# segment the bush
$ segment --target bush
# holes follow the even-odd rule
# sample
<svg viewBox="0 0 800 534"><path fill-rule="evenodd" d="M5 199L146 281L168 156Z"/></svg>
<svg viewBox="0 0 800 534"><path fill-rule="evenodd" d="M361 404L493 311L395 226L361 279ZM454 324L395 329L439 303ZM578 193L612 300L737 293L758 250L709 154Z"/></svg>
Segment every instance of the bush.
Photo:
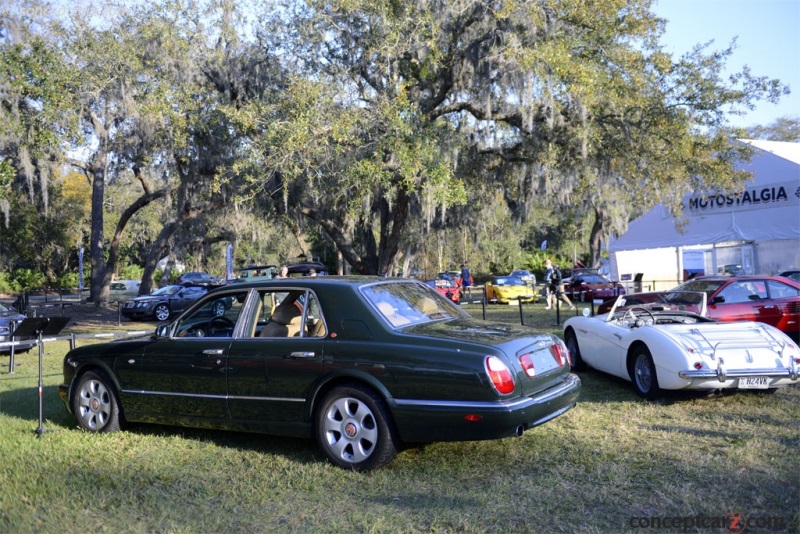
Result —
<svg viewBox="0 0 800 534"><path fill-rule="evenodd" d="M14 287L16 292L24 292L32 290L41 289L47 284L47 278L41 273L33 271L30 269L18 269L11 272L12 287Z"/></svg>
<svg viewBox="0 0 800 534"><path fill-rule="evenodd" d="M144 270L144 268L138 265L127 265L119 270L118 279L125 280L141 280Z"/></svg>
<svg viewBox="0 0 800 534"><path fill-rule="evenodd" d="M14 294L19 292L14 283L11 279L9 274L4 272L0 272L0 294Z"/></svg>
<svg viewBox="0 0 800 534"><path fill-rule="evenodd" d="M79 284L78 273L69 272L61 275L56 281L56 287L63 289L71 289L78 288ZM86 282L87 278L84 278L84 282Z"/></svg>

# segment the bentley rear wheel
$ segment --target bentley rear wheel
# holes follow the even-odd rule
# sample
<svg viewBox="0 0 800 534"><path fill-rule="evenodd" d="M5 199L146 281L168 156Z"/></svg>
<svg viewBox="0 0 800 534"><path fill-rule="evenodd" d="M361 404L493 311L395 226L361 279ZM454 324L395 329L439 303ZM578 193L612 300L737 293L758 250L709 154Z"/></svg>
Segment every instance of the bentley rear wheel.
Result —
<svg viewBox="0 0 800 534"><path fill-rule="evenodd" d="M330 461L339 467L360 471L367 471L381 467L389 463L397 455L397 447L389 416L383 401L377 394L365 387L358 385L333 388L325 397L319 407L316 419L316 435L320 448Z"/></svg>

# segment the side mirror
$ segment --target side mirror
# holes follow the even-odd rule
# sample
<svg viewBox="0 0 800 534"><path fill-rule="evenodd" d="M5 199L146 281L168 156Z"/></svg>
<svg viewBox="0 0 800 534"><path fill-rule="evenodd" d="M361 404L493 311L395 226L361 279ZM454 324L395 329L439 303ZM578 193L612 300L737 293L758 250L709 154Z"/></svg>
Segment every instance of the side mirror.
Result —
<svg viewBox="0 0 800 534"><path fill-rule="evenodd" d="M162 324L157 327L156 330L155 334L157 338L168 338L170 334L170 324Z"/></svg>
<svg viewBox="0 0 800 534"><path fill-rule="evenodd" d="M722 296L716 296L708 303L712 305L715 304L723 303L725 302L725 298Z"/></svg>

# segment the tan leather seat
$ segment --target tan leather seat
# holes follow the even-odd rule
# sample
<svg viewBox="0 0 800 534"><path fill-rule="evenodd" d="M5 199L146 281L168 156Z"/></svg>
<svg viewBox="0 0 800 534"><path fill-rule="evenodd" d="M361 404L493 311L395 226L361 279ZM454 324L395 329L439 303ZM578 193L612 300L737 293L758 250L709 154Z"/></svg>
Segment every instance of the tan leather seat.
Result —
<svg viewBox="0 0 800 534"><path fill-rule="evenodd" d="M270 318L270 322L261 330L259 337L291 337L297 335L300 329L300 310L292 303L290 304L282 304L275 308Z"/></svg>

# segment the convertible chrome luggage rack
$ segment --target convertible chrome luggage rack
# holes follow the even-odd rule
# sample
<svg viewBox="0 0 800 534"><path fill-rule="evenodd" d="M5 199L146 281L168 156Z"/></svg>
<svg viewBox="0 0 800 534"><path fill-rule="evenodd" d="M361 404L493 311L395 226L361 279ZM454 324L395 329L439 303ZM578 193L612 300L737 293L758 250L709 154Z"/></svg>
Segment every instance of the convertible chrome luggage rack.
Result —
<svg viewBox="0 0 800 534"><path fill-rule="evenodd" d="M712 349L712 353L707 355L713 361L717 361L717 369L682 371L678 373L681 378L717 378L722 384L729 378L734 378L754 376L766 376L776 378L783 378L787 377L794 381L800 377L800 370L795 359L791 357L789 366L782 369L775 368L759 369L741 369L729 370L724 367L724 357L716 355L721 346L730 346L734 349L740 349L745 352L747 361L752 363L753 357L749 350L764 349L772 351L783 361L786 349L790 346L787 342L776 339L774 335L765 328L758 326L753 329L762 334L763 338L759 340L724 340L714 343L705 335L696 328L691 329L690 333L700 337Z"/></svg>

